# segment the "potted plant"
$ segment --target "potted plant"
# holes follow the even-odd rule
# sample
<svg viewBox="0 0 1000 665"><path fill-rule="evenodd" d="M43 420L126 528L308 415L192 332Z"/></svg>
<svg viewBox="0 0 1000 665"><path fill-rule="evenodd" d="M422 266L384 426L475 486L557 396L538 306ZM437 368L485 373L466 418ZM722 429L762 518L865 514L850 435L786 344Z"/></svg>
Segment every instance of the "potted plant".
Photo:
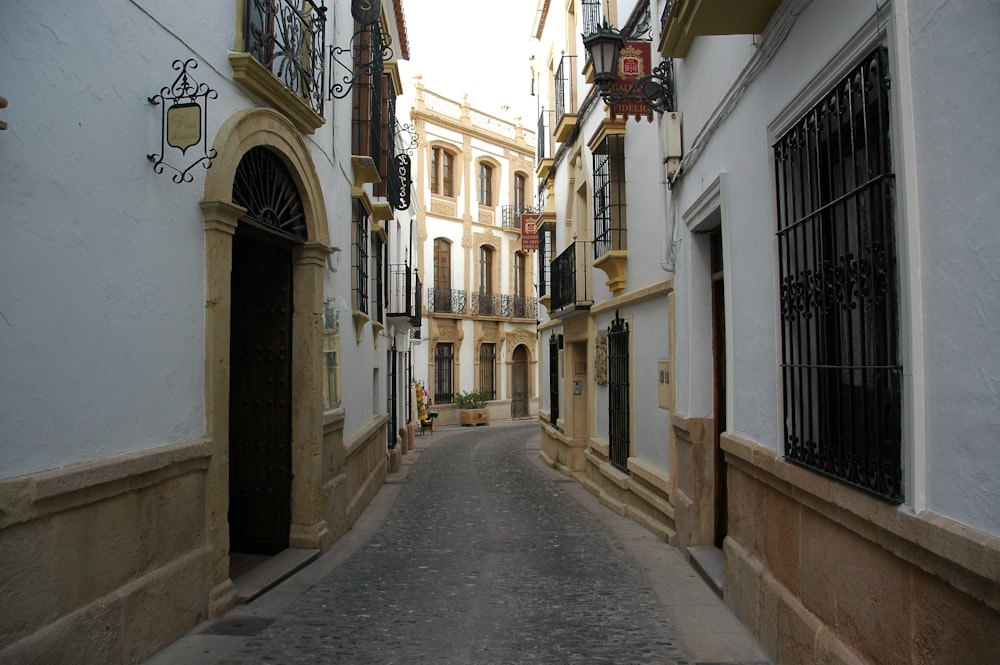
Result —
<svg viewBox="0 0 1000 665"><path fill-rule="evenodd" d="M484 391L466 391L457 394L455 398L456 405L459 409L459 423L464 426L483 425L489 424L489 411L486 407L490 395Z"/></svg>

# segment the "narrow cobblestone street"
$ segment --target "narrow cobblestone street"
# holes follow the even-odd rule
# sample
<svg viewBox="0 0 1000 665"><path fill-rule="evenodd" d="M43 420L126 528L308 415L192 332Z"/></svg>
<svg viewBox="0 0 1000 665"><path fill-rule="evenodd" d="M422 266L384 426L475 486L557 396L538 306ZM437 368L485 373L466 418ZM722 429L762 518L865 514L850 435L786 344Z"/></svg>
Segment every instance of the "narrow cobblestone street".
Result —
<svg viewBox="0 0 1000 665"><path fill-rule="evenodd" d="M680 639L644 566L639 565L620 534L592 514L596 508L619 522L632 524L598 504L589 510L569 494L581 490L577 482L539 466L536 450L526 453L525 444L538 434L536 421L443 432L423 438L403 473L389 478L399 491L382 523L365 544L313 584L294 578L248 605L240 606L190 639L183 655L178 644L172 661L168 650L149 664L221 662L230 665L313 663L491 663L628 663L684 665L694 662ZM228 652L218 660L221 644ZM684 584L701 584L689 578Z"/></svg>

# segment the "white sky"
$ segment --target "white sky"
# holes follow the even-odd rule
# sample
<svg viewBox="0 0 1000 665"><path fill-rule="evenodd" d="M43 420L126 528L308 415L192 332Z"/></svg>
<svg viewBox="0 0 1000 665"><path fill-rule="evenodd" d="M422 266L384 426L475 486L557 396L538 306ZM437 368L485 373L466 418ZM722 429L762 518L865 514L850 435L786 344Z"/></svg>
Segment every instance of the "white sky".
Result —
<svg viewBox="0 0 1000 665"><path fill-rule="evenodd" d="M422 83L429 90L459 102L465 93L472 108L510 120L519 113L525 126L531 128L537 121L537 98L531 96L530 56L535 54L530 34L538 0L512 0L496 3L479 0L403 0L403 8L409 40L410 62L400 61L400 70L408 104L412 98L413 75L422 74ZM511 107L509 114L502 111L503 106Z"/></svg>

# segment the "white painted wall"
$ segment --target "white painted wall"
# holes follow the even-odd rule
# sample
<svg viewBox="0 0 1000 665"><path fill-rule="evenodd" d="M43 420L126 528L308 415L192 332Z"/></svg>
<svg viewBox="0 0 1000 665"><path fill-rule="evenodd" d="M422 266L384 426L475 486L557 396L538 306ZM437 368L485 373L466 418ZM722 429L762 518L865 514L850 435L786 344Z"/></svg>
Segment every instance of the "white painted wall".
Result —
<svg viewBox="0 0 1000 665"><path fill-rule="evenodd" d="M990 286L999 279L1000 238L991 224L1000 196L993 184L998 163L996 124L987 112L1000 100L1000 83L996 76L1000 7L994 2L953 3L928 0L899 0L880 7L880 19L887 28L892 73L893 145L897 182L901 336L906 388L904 403L904 466L907 470L907 505L917 509L927 508L980 529L1000 533L1000 483L990 471L1000 462L996 433L1000 420L1000 334L992 323L1000 317L1000 296ZM769 130L811 85L820 94L832 69L849 65L874 44L874 4L864 0L836 1L817 0L807 3L781 47L707 141L675 191L681 211L692 211L697 199L720 174L725 174L721 199L726 253L730 431L780 451L778 313L774 238L775 216L769 147L775 136ZM687 58L676 61L686 150L708 134L703 130L726 93L708 74L719 72L724 81L746 64L748 36L697 38ZM685 229L678 273L679 374L686 387L678 393L680 409L693 416L707 415L704 385L711 377L698 331L704 322L704 262L697 239Z"/></svg>
<svg viewBox="0 0 1000 665"><path fill-rule="evenodd" d="M18 3L5 8L0 28L0 62L5 63L2 90L10 105L0 113L9 126L0 136L0 191L6 236L0 248L0 420L3 424L0 478L177 443L204 436L205 270L204 230L198 202L203 197L204 171L196 167L194 183L174 184L167 173L155 175L145 155L160 149L160 109L145 101L174 80L173 60L193 58L199 63L193 75L219 92L208 102L208 145L230 114L258 103L232 82L228 56L236 38L235 2L205 4L189 0L166 4L145 0L107 0L69 8L58 3ZM376 351L370 324L357 344L350 318L350 153L350 100L326 103L326 124L306 139L324 190L331 244L343 248L340 271L325 275L326 297L341 303L343 402L348 414L344 432L348 438L372 419L373 401L372 367L385 368L385 342ZM349 9L338 4L328 12L327 43L348 43Z"/></svg>

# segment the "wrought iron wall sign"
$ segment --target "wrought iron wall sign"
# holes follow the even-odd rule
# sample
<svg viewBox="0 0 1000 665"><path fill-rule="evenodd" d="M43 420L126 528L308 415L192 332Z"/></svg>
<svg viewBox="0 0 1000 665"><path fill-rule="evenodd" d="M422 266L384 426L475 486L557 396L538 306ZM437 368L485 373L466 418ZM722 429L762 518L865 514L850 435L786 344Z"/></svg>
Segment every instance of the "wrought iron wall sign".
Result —
<svg viewBox="0 0 1000 665"><path fill-rule="evenodd" d="M407 154L403 153L395 156L393 166L396 172L396 177L394 181L396 185L396 192L390 192L394 200L394 207L398 210L407 210L410 206L410 191L412 183L411 170L411 159Z"/></svg>
<svg viewBox="0 0 1000 665"><path fill-rule="evenodd" d="M375 23L380 18L381 8L380 3L375 0L352 0L352 15L357 22L362 25L369 25Z"/></svg>
<svg viewBox="0 0 1000 665"><path fill-rule="evenodd" d="M393 49L383 34L380 25L373 23L361 27L352 37L350 43L347 47L332 45L329 52L330 62L330 82L329 95L331 99L344 99L351 91L356 81L372 77L374 73L383 71L385 61L393 60Z"/></svg>
<svg viewBox="0 0 1000 665"><path fill-rule="evenodd" d="M205 83L198 83L189 71L197 68L197 63L193 58L185 61L174 60L172 68L179 73L171 85L163 87L159 94L147 98L151 105L161 105L161 144L159 153L146 155L153 164L154 173L163 173L165 167L175 172L171 179L176 183L193 182L191 170L200 163L207 170L216 156L216 150L207 148L207 111L208 99L216 99L219 94ZM168 146L179 151L182 158L187 158L188 150L200 144L196 159L186 166L175 166L165 161Z"/></svg>

